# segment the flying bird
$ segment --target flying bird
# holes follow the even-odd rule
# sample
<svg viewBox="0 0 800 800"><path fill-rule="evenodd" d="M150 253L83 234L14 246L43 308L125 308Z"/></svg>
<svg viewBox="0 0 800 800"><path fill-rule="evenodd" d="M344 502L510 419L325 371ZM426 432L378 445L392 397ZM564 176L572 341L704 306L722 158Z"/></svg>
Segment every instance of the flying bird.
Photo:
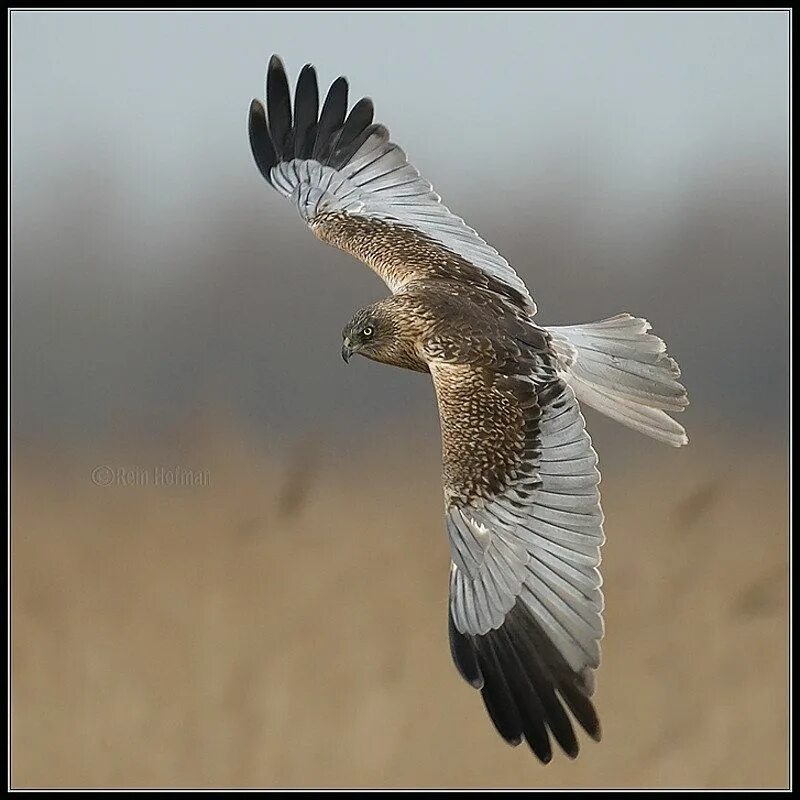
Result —
<svg viewBox="0 0 800 800"><path fill-rule="evenodd" d="M601 737L600 722L592 701L603 633L600 552L604 539L597 461L579 405L579 401L652 438L676 447L687 443L686 431L667 412L681 412L688 402L678 366L646 320L624 313L589 324L542 328L534 322L537 307L526 286L507 261L460 218L451 213L380 123L373 122L373 102L363 97L348 110L348 82L341 76L332 83L320 111L316 70L308 64L299 73L292 106L286 72L278 56L271 57L266 77L266 107L253 99L248 119L252 153L263 178L294 205L315 236L363 261L385 281L392 294L356 312L343 331L342 356L346 362L355 354L383 363L430 374L438 403L442 440L445 521L450 548L448 621L451 656L460 675L481 693L487 712L499 734L513 746L525 741L542 763L551 761L554 741L573 759L580 749L572 718L596 741Z"/></svg>

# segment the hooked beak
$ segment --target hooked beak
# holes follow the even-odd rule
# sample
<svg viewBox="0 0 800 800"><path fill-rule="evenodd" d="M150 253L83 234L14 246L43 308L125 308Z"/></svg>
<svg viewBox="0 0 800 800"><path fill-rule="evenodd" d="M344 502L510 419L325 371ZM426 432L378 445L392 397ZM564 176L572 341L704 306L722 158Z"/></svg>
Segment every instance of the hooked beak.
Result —
<svg viewBox="0 0 800 800"><path fill-rule="evenodd" d="M341 356L345 363L348 363L350 358L354 352L350 345L350 338L348 337L344 339L341 351Z"/></svg>

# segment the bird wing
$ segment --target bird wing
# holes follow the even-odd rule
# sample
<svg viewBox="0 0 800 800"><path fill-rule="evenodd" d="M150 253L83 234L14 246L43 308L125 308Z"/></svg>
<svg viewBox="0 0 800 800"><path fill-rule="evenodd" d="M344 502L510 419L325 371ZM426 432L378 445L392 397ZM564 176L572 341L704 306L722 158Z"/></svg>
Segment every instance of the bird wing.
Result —
<svg viewBox="0 0 800 800"><path fill-rule="evenodd" d="M394 292L414 279L437 277L457 279L500 294L531 315L537 310L526 286L504 258L460 218L451 213L398 146L389 140L388 128L373 121L373 104L369 98L362 98L348 112L348 83L342 76L332 83L320 112L316 70L307 64L298 76L293 110L286 73L278 56L271 57L267 74L267 112L258 100L251 101L249 123L250 144L258 168L271 185L294 204L318 238L336 246L368 264Z"/></svg>
<svg viewBox="0 0 800 800"><path fill-rule="evenodd" d="M590 698L594 687L593 670L599 667L603 601L598 570L603 533L595 454L572 389L559 377L542 384L530 374L504 374L508 359L496 359L504 368L492 369L486 358L477 364L431 359L430 363L441 420L446 521L451 549L449 620L451 651L460 675L481 691L485 706L500 735L514 746L524 738L543 763L552 757L550 733L571 758L578 754L578 743L564 704L592 738L600 739L600 725ZM517 363L525 365L525 352Z"/></svg>

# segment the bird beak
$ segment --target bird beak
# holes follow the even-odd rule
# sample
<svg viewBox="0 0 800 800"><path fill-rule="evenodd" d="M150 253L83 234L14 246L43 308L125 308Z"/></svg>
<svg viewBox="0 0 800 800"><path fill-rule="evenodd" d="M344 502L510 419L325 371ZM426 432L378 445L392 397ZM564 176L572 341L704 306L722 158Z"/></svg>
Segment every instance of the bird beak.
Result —
<svg viewBox="0 0 800 800"><path fill-rule="evenodd" d="M341 351L342 358L346 364L348 362L353 353L353 350L350 346L350 341L349 337L344 340Z"/></svg>

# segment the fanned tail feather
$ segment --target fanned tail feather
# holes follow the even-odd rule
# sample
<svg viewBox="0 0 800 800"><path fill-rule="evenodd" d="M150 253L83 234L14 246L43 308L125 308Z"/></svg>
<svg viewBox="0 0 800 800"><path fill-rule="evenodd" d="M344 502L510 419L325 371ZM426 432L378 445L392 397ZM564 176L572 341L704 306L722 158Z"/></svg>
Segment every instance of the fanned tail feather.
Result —
<svg viewBox="0 0 800 800"><path fill-rule="evenodd" d="M646 320L623 313L597 322L570 326L556 326L548 328L563 376L572 387L579 400L615 420L654 439L676 447L687 444L688 438L683 427L668 414L683 411L689 402L685 388L678 380L680 370L676 361L668 355L664 341L649 332L650 326Z"/></svg>

